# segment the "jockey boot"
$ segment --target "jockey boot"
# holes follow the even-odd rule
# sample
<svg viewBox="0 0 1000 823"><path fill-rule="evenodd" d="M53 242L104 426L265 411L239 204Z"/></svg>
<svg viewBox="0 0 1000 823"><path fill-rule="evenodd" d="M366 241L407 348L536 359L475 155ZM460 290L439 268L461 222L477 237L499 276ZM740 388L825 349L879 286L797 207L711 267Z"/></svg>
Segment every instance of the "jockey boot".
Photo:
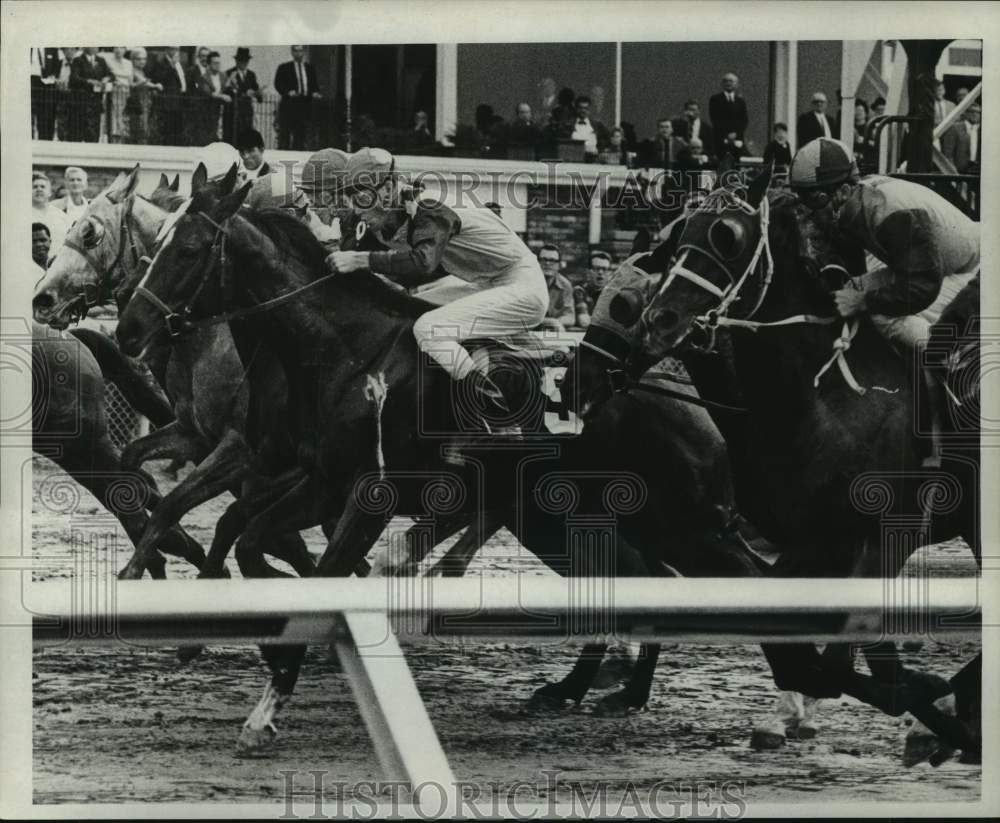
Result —
<svg viewBox="0 0 1000 823"><path fill-rule="evenodd" d="M492 433L510 424L511 412L501 390L487 375L477 368L457 382L458 393L456 407L456 415L463 429L468 430Z"/></svg>

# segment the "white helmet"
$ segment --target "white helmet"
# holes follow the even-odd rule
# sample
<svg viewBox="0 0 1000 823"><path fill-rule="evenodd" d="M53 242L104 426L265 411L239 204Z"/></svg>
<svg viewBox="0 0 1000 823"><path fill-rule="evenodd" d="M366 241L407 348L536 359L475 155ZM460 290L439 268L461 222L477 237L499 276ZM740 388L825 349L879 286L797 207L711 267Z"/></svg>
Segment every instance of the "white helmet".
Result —
<svg viewBox="0 0 1000 823"><path fill-rule="evenodd" d="M196 159L196 167L198 162L204 164L207 172L207 180L212 181L221 179L228 173L232 166L236 163L238 175L245 170L239 152L230 144L223 142L215 142L207 145L200 150Z"/></svg>

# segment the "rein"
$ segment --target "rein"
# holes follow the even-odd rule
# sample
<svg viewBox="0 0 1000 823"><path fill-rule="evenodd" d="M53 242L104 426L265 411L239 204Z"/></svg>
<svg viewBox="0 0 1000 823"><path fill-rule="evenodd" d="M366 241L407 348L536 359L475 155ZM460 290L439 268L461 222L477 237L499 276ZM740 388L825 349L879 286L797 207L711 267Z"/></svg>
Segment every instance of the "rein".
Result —
<svg viewBox="0 0 1000 823"><path fill-rule="evenodd" d="M167 304L142 284L136 288L135 294L144 298L158 309L164 316L165 327L171 338L176 338L198 329L242 319L254 315L266 312L295 299L305 292L328 281L337 275L337 272L331 273L261 303L195 320L190 320L190 314L196 301L207 284L215 265L208 265L205 270L200 284L186 304L179 309L175 309ZM216 229L212 249L218 249L219 262L224 272L226 264L225 241L229 235L226 225L228 219L221 224L199 211L196 216L201 217Z"/></svg>

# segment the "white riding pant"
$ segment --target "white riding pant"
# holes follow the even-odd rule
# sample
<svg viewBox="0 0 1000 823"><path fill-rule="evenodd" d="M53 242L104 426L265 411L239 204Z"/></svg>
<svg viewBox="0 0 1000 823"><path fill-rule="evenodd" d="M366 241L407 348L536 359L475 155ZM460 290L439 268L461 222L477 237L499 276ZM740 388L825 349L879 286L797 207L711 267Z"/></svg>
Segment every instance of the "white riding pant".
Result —
<svg viewBox="0 0 1000 823"><path fill-rule="evenodd" d="M501 276L486 284L465 283L475 291L463 294L469 289L457 287L453 280L444 286L450 295L462 295L424 314L414 323L414 334L419 347L456 379L463 379L476 368L476 364L461 344L462 340L481 337L502 337L526 332L539 324L547 312L549 296L545 281L537 261L530 259L515 265ZM434 296L435 289L431 288L418 296L437 303L444 293Z"/></svg>

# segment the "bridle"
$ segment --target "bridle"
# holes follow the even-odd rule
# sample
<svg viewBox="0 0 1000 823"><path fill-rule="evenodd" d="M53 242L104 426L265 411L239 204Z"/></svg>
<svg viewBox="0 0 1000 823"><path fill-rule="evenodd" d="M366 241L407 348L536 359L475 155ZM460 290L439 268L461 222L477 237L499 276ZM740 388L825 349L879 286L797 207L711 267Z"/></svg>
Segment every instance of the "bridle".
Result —
<svg viewBox="0 0 1000 823"><path fill-rule="evenodd" d="M126 280L129 274L125 267L124 262L126 247L130 253L133 268L137 268L143 259L131 225L135 196L131 195L127 200L119 228L119 239L117 252L111 263L105 267L100 267L91 254L92 246L82 245L67 237L62 245L78 253L97 277L96 284L85 283L81 292L72 302L77 304L80 314L84 314L90 309L103 304L115 298L115 292L110 286L114 274L119 268Z"/></svg>
<svg viewBox="0 0 1000 823"><path fill-rule="evenodd" d="M171 338L176 339L197 329L229 322L269 311L332 279L338 272L332 272L266 301L242 308L192 320L190 315L216 267L216 258L220 269L220 279L223 284L227 283L228 261L226 250L226 242L229 237L228 224L231 216L219 223L203 212L188 213L205 220L215 229L209 256L196 289L181 307L175 309L146 287L144 279L135 290L134 296L143 298L157 309L163 317L165 329Z"/></svg>
<svg viewBox="0 0 1000 823"><path fill-rule="evenodd" d="M718 326L733 324L727 316L731 305L742 298L741 293L749 278L756 274L763 259L763 278L756 302L742 320L750 320L763 304L773 278L774 265L769 240L770 205L766 196L762 198L760 207L756 210L748 203L727 191L720 195L726 206L738 209L748 215L757 215L759 222L759 237L752 256L742 273L736 274L715 248L710 249L691 243L681 243L677 250L678 260L670 270L660 290L664 290L679 276L720 299L719 305L705 314L694 319L694 324L708 333L708 344L698 347L704 351L713 351L715 343L715 332ZM687 259L692 252L706 258L727 276L729 284L723 288L684 266Z"/></svg>

